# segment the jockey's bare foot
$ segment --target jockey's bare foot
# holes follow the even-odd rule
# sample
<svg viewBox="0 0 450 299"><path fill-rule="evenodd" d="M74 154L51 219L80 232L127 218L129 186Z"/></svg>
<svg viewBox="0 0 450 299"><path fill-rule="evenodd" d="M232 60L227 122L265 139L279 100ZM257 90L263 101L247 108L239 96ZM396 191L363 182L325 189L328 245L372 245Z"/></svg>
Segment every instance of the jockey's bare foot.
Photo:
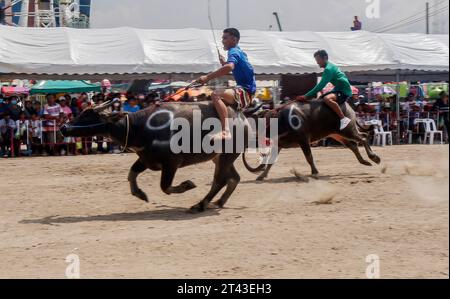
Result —
<svg viewBox="0 0 450 299"><path fill-rule="evenodd" d="M216 140L228 140L232 139L232 136L230 132L228 131L223 131L211 136L211 139Z"/></svg>

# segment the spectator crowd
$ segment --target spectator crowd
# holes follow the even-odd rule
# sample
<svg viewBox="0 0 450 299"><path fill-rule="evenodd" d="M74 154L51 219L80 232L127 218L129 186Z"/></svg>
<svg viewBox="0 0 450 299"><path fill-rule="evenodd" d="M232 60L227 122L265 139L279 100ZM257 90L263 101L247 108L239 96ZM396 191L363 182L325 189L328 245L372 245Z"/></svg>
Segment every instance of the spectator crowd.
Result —
<svg viewBox="0 0 450 299"><path fill-rule="evenodd" d="M13 96L7 98L0 96L0 156L4 157L33 156L44 156L77 155L81 154L86 155L96 153L119 153L119 147L104 137L85 138L75 138L62 136L59 129L62 125L76 117L85 109L94 105L99 105L108 100L121 99L115 103L111 113L133 113L145 108L152 103L158 100L158 94L145 95L141 94L94 94L89 96L86 92L73 97L70 93L57 97L52 94L45 95L45 101L32 100L28 97Z"/></svg>

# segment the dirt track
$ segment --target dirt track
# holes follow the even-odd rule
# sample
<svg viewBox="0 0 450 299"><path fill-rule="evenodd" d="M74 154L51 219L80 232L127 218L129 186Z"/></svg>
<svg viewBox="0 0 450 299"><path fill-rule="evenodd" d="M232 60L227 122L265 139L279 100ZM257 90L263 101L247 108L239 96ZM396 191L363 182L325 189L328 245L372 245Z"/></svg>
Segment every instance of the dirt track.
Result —
<svg viewBox="0 0 450 299"><path fill-rule="evenodd" d="M73 252L80 257L81 278L365 278L366 256L376 253L380 258L381 278L449 278L449 208L448 146L401 146L375 150L383 159L382 165L370 168L358 164L350 151L343 149L313 149L321 177L319 181L299 182L292 178L291 169L295 166L301 173L308 174L309 169L299 151L287 151L282 154L268 181L262 184L254 182L255 176L247 172L239 161L238 166L243 181L224 210L195 215L185 213L186 209L201 199L207 192L213 172L212 163L181 170L177 177L177 182L193 178L198 188L184 195L167 197L159 189L159 173L147 172L139 178L140 185L148 194L152 203L147 205L132 197L126 179L128 170L135 159L135 155L121 155L0 160L0 278L64 278L67 265L65 257ZM330 204L316 204L331 200Z"/></svg>

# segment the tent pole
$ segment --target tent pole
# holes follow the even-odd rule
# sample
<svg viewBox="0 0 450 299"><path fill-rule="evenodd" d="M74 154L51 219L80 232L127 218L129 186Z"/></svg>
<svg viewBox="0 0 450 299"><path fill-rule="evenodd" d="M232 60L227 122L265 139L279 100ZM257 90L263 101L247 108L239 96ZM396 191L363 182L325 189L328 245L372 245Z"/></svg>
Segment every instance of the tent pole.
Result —
<svg viewBox="0 0 450 299"><path fill-rule="evenodd" d="M397 122L397 143L399 146L400 142L401 126L401 121L400 116L401 118L400 109L400 72L398 69L396 72L396 83L397 81L396 90L396 98L397 96L396 104Z"/></svg>

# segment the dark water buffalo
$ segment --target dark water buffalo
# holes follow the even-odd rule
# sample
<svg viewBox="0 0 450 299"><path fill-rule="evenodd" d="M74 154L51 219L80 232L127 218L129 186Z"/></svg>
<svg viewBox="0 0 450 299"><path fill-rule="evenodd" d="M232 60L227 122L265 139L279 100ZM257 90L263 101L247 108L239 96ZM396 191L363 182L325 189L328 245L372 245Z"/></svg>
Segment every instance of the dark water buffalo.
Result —
<svg viewBox="0 0 450 299"><path fill-rule="evenodd" d="M315 100L306 103L294 102L285 105L278 109L254 115L257 118L278 118L279 133L278 148L277 155L283 149L300 147L311 167L312 175L316 177L319 173L315 165L311 149L311 143L317 142L325 138L330 137L336 140L348 148L353 152L360 163L367 166L373 165L363 158L358 147L358 143L364 146L369 158L374 162L378 164L382 161L372 150L368 141L368 133L372 129L363 127L358 123L355 112L347 103L341 106L345 116L352 120L351 124L343 131L339 131L340 121L336 114L324 104L322 100ZM266 179L274 164L271 164L255 169L254 172L264 171L258 178L259 181Z"/></svg>
<svg viewBox="0 0 450 299"><path fill-rule="evenodd" d="M109 109L113 102L108 102L101 106L83 111L79 117L62 127L62 133L66 136L82 137L95 136L104 136L112 138L116 143L134 150L139 157L131 168L128 178L132 194L142 200L148 201L147 195L137 186L137 176L146 170L161 171L161 188L167 195L184 193L196 187L192 181L186 181L177 186L172 186L177 169L213 160L216 165L214 177L211 189L202 201L190 209L194 212L204 211L209 207L219 208L223 207L236 188L240 181L240 177L234 166L235 161L241 153L205 153L202 148L200 153L189 152L176 154L171 150L170 143L173 132L170 127L170 123L175 119L186 119L192 129L194 111L200 111L202 121L208 118L219 118L211 103L168 103L160 105L156 105L132 114L111 114ZM224 194L217 202L211 204L212 199L226 186ZM230 109L230 118L235 118L237 113ZM203 141L209 132L202 131L201 136ZM247 133L247 128L243 123L243 130ZM194 143L191 138L190 145Z"/></svg>

